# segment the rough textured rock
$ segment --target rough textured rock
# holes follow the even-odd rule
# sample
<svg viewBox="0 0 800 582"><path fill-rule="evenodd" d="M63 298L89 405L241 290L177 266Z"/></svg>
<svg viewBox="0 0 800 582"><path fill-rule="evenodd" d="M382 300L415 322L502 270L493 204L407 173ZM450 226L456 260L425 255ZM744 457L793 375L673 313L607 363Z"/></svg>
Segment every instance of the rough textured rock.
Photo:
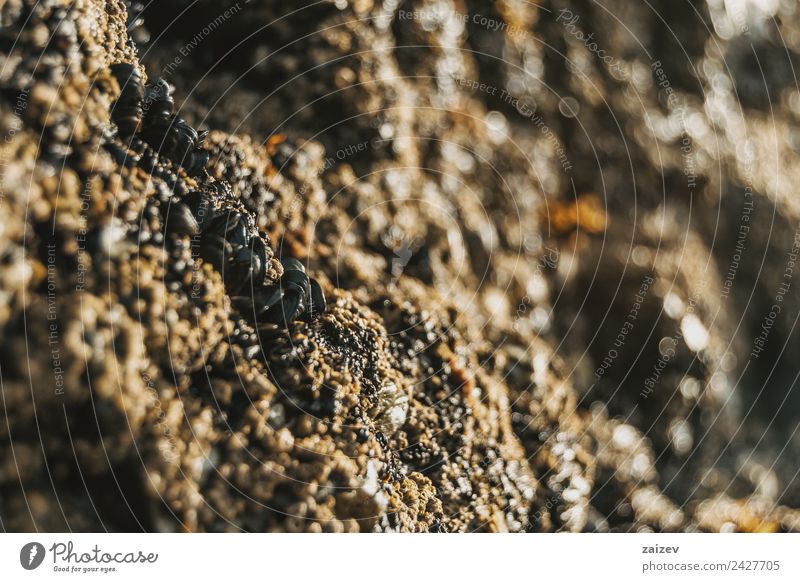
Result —
<svg viewBox="0 0 800 582"><path fill-rule="evenodd" d="M798 30L795 2L781 3L774 13L748 12L745 29L716 2L694 2L699 21L673 15L668 1L606 8L593 2L498 2L480 9L459 1L325 2L300 10L275 2L230 5L170 0L143 14L147 29L127 31L125 2L10 0L1 6L0 185L0 376L2 380L0 522L5 530L292 531L796 531L800 527L795 404L797 285L786 293L763 355L750 357L796 241L800 210L793 193L800 94L785 75L755 76L749 43L790 72ZM279 277L281 255L302 259L325 288L330 310L313 324L296 322L285 336L261 337L232 306L219 273L199 258L190 237L164 232L163 207L200 189L247 213L271 242L269 278ZM127 145L117 135L108 110L121 91L108 66L139 59L149 77L163 76L174 85L181 115L210 131L208 175L195 179L137 139ZM579 33L592 34L610 60L602 60ZM744 251L736 251L744 215L749 228Z"/></svg>

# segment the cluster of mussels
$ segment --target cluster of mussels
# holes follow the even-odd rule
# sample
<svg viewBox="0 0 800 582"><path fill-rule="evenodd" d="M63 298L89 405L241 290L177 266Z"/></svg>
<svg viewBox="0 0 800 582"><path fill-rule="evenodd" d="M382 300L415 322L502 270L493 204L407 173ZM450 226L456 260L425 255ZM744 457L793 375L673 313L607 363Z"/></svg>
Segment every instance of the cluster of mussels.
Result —
<svg viewBox="0 0 800 582"><path fill-rule="evenodd" d="M212 264L221 274L234 306L243 316L261 325L260 330L268 329L270 324L285 328L294 320L311 321L326 311L326 302L318 281L308 277L301 262L293 258L281 259L284 272L277 284L267 284L267 248L264 240L255 229L252 218L246 212L233 209L215 208L210 193L202 191L189 193L185 202L171 203L167 211L166 224L168 231L200 238L200 257Z"/></svg>
<svg viewBox="0 0 800 582"><path fill-rule="evenodd" d="M257 231L253 219L246 211L223 205L215 205L214 201L226 199L223 191L228 184L214 183L211 191L192 191L178 200L171 200L161 208L167 232L179 236L186 235L199 242L199 256L221 273L227 291L235 308L246 318L257 325L260 332L272 332L287 328L295 320L311 321L326 311L326 301L319 283L308 276L302 263L294 258L282 258L283 276L274 284L268 280L268 255L265 237ZM174 113L174 103L169 85L161 78L148 85L144 85L139 69L130 63L120 63L110 67L121 88L121 93L113 107L111 114L120 136L134 142L139 137L161 155L184 168L189 175L197 176L204 173L209 160L209 152L201 147L207 132L198 132Z"/></svg>
<svg viewBox="0 0 800 582"><path fill-rule="evenodd" d="M174 101L168 83L159 77L152 83L145 85L138 68L131 63L119 63L111 66L111 71L120 85L121 93L112 110L112 117L122 137L130 137L140 132L143 139L160 153L183 167L189 175L196 175L204 170L209 160L209 153L201 147L208 131L198 132L183 119L174 113Z"/></svg>

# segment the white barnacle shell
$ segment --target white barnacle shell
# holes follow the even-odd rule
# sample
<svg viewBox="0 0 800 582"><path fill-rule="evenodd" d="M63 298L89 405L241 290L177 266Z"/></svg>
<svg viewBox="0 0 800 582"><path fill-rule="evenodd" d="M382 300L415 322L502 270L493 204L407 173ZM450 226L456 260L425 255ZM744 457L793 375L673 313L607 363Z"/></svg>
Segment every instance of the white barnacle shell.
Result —
<svg viewBox="0 0 800 582"><path fill-rule="evenodd" d="M407 393L393 381L385 379L378 394L377 413L374 418L377 426L385 435L389 436L394 434L405 422L407 416L409 405L409 398Z"/></svg>

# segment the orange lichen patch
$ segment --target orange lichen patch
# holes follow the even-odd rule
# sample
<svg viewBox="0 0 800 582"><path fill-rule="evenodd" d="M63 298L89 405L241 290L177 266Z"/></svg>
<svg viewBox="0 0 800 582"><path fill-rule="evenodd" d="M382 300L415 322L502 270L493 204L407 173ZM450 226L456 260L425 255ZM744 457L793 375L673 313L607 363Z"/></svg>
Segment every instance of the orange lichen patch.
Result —
<svg viewBox="0 0 800 582"><path fill-rule="evenodd" d="M574 231L595 234L601 233L606 229L608 222L608 217L601 201L595 193L587 193L579 196L577 200L572 202L549 202L543 213L543 220L546 226L555 236L568 234Z"/></svg>
<svg viewBox="0 0 800 582"><path fill-rule="evenodd" d="M294 256L302 260L307 260L309 257L310 246L309 241L308 230L304 228L295 232L287 231L281 240L282 240L290 255Z"/></svg>
<svg viewBox="0 0 800 582"><path fill-rule="evenodd" d="M510 37L519 36L532 29L539 19L539 8L536 4L530 3L522 3L504 0L497 3L496 8L503 20L508 26L502 28L503 32Z"/></svg>
<svg viewBox="0 0 800 582"><path fill-rule="evenodd" d="M310 248L313 242L308 228L303 227L295 231L288 230L283 223L279 223L267 232L270 238L278 247L282 249L282 253L289 255L304 261L308 259Z"/></svg>
<svg viewBox="0 0 800 582"><path fill-rule="evenodd" d="M462 392L465 397L470 397L476 385L474 373L469 368L463 358L457 357L453 357L448 362L451 369L451 373L453 378L461 388Z"/></svg>
<svg viewBox="0 0 800 582"><path fill-rule="evenodd" d="M739 531L747 533L777 533L780 529L780 522L767 516L759 516L752 510L750 504L745 500L739 500L740 509L735 517L735 520L738 527Z"/></svg>
<svg viewBox="0 0 800 582"><path fill-rule="evenodd" d="M735 531L749 533L773 533L781 530L782 513L771 500L755 496L741 499L733 499L724 495L701 502L697 509L696 514L700 526L709 531Z"/></svg>
<svg viewBox="0 0 800 582"><path fill-rule="evenodd" d="M269 156L275 154L275 148L280 144L286 141L287 137L283 134L274 134L269 137L265 143L266 150Z"/></svg>

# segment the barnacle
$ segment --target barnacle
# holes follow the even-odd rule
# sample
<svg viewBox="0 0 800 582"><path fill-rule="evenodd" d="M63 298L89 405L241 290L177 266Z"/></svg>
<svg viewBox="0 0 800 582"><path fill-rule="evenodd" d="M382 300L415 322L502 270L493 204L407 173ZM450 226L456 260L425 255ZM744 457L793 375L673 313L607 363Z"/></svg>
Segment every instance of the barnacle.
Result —
<svg viewBox="0 0 800 582"><path fill-rule="evenodd" d="M375 405L372 410L372 414L377 427L383 433L390 436L394 434L405 422L408 413L409 405L409 398L407 393L396 383L390 380L386 379L381 385L377 393L377 400Z"/></svg>

